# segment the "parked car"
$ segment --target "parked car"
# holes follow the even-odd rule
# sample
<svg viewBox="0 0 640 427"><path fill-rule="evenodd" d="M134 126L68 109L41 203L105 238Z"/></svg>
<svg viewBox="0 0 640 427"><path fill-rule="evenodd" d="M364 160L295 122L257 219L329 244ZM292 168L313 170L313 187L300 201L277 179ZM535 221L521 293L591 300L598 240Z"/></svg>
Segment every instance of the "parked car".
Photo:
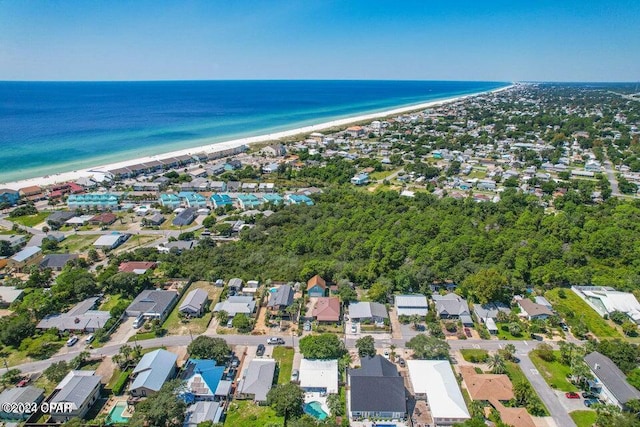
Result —
<svg viewBox="0 0 640 427"><path fill-rule="evenodd" d="M591 392L583 392L582 395L583 398L588 399L597 399L597 395Z"/></svg>
<svg viewBox="0 0 640 427"><path fill-rule="evenodd" d="M580 395L578 393L574 392L568 392L564 395L569 399L579 399L580 397Z"/></svg>
<svg viewBox="0 0 640 427"><path fill-rule="evenodd" d="M236 368L239 366L240 362L239 358L238 357L234 355L231 360L230 367L232 368Z"/></svg>
<svg viewBox="0 0 640 427"><path fill-rule="evenodd" d="M229 319L226 325L227 328L232 328L233 326L233 319Z"/></svg>
<svg viewBox="0 0 640 427"><path fill-rule="evenodd" d="M543 336L537 334L531 333L531 338L538 341L543 341Z"/></svg>
<svg viewBox="0 0 640 427"><path fill-rule="evenodd" d="M78 337L74 335L67 340L66 344L68 347L72 347L74 345L78 342Z"/></svg>
<svg viewBox="0 0 640 427"><path fill-rule="evenodd" d="M271 337L267 339L267 344L274 345L281 345L285 344L285 342L283 338L275 337Z"/></svg>
<svg viewBox="0 0 640 427"><path fill-rule="evenodd" d="M265 352L266 348L265 347L263 344L259 344L257 348L256 355L259 356L263 356Z"/></svg>
<svg viewBox="0 0 640 427"><path fill-rule="evenodd" d="M568 332L569 330L568 325L566 323L562 322L560 322L559 325L560 327L563 331Z"/></svg>
<svg viewBox="0 0 640 427"><path fill-rule="evenodd" d="M139 328L145 323L145 319L143 315L141 314L134 320L133 325L132 325L134 329L138 329Z"/></svg>
<svg viewBox="0 0 640 427"><path fill-rule="evenodd" d="M351 333L355 334L356 332L357 334L357 325L353 323L352 324L351 329Z"/></svg>
<svg viewBox="0 0 640 427"><path fill-rule="evenodd" d="M585 406L590 407L595 404L599 403L600 402L596 399L585 399L583 402Z"/></svg>
<svg viewBox="0 0 640 427"><path fill-rule="evenodd" d="M384 356L387 360L388 359L390 358L390 354L389 350L384 350Z"/></svg>
<svg viewBox="0 0 640 427"><path fill-rule="evenodd" d="M400 367L405 367L406 364L404 359L402 358L398 358L397 362Z"/></svg>
<svg viewBox="0 0 640 427"><path fill-rule="evenodd" d="M95 337L94 334L91 334L87 336L85 340L86 343L89 344L93 341Z"/></svg>
<svg viewBox="0 0 640 427"><path fill-rule="evenodd" d="M30 380L30 377L24 377L15 385L18 387L24 387L29 384Z"/></svg>
<svg viewBox="0 0 640 427"><path fill-rule="evenodd" d="M292 382L297 382L299 378L299 371L298 369L294 369L292 372L291 379Z"/></svg>
<svg viewBox="0 0 640 427"><path fill-rule="evenodd" d="M311 331L312 327L311 329L311 322L307 321L306 321L303 326L303 330L306 331Z"/></svg>

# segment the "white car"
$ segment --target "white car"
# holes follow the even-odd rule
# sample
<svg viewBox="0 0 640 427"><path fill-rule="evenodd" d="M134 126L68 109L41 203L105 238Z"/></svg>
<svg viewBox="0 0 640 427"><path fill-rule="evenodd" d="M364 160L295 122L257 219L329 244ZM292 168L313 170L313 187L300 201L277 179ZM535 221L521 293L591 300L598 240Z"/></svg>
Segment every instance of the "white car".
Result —
<svg viewBox="0 0 640 427"><path fill-rule="evenodd" d="M354 323L352 323L351 329L351 333L353 334L357 333L357 325Z"/></svg>
<svg viewBox="0 0 640 427"><path fill-rule="evenodd" d="M281 345L285 344L285 342L283 338L275 337L271 337L267 339L267 344L274 345Z"/></svg>
<svg viewBox="0 0 640 427"><path fill-rule="evenodd" d="M389 350L385 350L384 352L384 356L387 360L388 359L390 358L390 354Z"/></svg>
<svg viewBox="0 0 640 427"><path fill-rule="evenodd" d="M95 336L94 338L94 334L91 334L87 336L85 340L86 343L89 344L94 341Z"/></svg>
<svg viewBox="0 0 640 427"><path fill-rule="evenodd" d="M78 337L74 335L67 340L66 344L68 347L72 347L74 345L78 342Z"/></svg>

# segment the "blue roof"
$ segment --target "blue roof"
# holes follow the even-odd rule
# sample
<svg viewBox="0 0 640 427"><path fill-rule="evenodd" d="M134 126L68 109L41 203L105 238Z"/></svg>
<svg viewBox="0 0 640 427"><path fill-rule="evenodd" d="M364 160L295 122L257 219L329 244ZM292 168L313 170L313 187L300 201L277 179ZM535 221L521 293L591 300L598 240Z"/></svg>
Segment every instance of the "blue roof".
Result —
<svg viewBox="0 0 640 427"><path fill-rule="evenodd" d="M282 196L281 196L278 194L264 194L263 196L263 200L268 203L269 202L273 202L271 203L277 204L281 203L283 200Z"/></svg>
<svg viewBox="0 0 640 427"><path fill-rule="evenodd" d="M231 198L228 194L224 194L216 193L217 194L213 194L210 198L216 205L230 205L233 203Z"/></svg>
<svg viewBox="0 0 640 427"><path fill-rule="evenodd" d="M288 197L291 202L295 204L301 204L303 203L308 205L312 205L314 204L313 200L308 197L304 195L300 195L292 194L288 196Z"/></svg>
<svg viewBox="0 0 640 427"><path fill-rule="evenodd" d="M217 366L215 360L189 359L184 368L184 373L182 379L188 382L192 378L199 375L211 393L200 393L192 387L191 393L198 394L214 394L223 376L225 368L224 366Z"/></svg>
<svg viewBox="0 0 640 427"><path fill-rule="evenodd" d="M161 349L152 352L145 354L135 368L133 372L135 378L130 387L131 390L143 387L151 390L158 391L169 378L173 370L177 360L177 355L171 352Z"/></svg>

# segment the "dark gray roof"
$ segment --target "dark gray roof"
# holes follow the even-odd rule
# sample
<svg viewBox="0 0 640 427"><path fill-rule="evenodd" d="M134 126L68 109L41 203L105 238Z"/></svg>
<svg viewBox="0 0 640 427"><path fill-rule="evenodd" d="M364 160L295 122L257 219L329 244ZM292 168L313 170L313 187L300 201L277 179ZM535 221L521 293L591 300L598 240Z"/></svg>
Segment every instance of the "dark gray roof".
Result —
<svg viewBox="0 0 640 427"><path fill-rule="evenodd" d="M43 399L44 395L44 390L33 386L27 386L25 387L18 387L14 388L6 389L0 394L0 402L7 403L24 403L39 402Z"/></svg>
<svg viewBox="0 0 640 427"><path fill-rule="evenodd" d="M396 366L388 360L380 355L375 355L377 356L362 358L361 361L361 367L356 369L350 369L349 372L350 376L366 376L389 377L395 377L399 376Z"/></svg>
<svg viewBox="0 0 640 427"><path fill-rule="evenodd" d="M66 211L57 211L50 214L47 218L47 222L55 222L59 223L64 222L74 217L75 213L74 212Z"/></svg>
<svg viewBox="0 0 640 427"><path fill-rule="evenodd" d="M187 208L179 214L176 217L172 222L175 226L182 226L191 224L197 215L197 209L193 208Z"/></svg>
<svg viewBox="0 0 640 427"><path fill-rule="evenodd" d="M626 377L622 371L607 357L598 352L593 352L583 357L586 362L602 384L606 387L621 404L624 404L630 400L635 399L640 399L640 392L626 381Z"/></svg>
<svg viewBox="0 0 640 427"><path fill-rule="evenodd" d="M200 311L208 299L208 293L202 289L195 289L190 291L185 298L179 308L180 311L186 310L190 309L196 311Z"/></svg>
<svg viewBox="0 0 640 427"><path fill-rule="evenodd" d="M159 313L163 313L173 302L178 296L177 292L153 289L151 290L145 290L141 292L127 308L127 313L132 312L128 315L138 315L136 313L148 313L152 312Z"/></svg>
<svg viewBox="0 0 640 427"><path fill-rule="evenodd" d="M436 310L439 315L460 316L470 314L468 305L466 300L455 294L451 293L443 296L439 295L433 295L432 298L435 304Z"/></svg>
<svg viewBox="0 0 640 427"><path fill-rule="evenodd" d="M268 307L288 306L292 304L293 300L294 293L292 288L288 285L283 285L278 287L276 292L272 293L271 294L268 304Z"/></svg>
<svg viewBox="0 0 640 427"><path fill-rule="evenodd" d="M406 396L403 378L399 375L395 365L381 356L378 355L372 358L361 359L361 368L349 370L351 394L351 411L406 412Z"/></svg>
<svg viewBox="0 0 640 427"><path fill-rule="evenodd" d="M58 268L62 268L71 260L79 258L77 254L49 254L44 257L40 264L40 268L50 268L54 269Z"/></svg>

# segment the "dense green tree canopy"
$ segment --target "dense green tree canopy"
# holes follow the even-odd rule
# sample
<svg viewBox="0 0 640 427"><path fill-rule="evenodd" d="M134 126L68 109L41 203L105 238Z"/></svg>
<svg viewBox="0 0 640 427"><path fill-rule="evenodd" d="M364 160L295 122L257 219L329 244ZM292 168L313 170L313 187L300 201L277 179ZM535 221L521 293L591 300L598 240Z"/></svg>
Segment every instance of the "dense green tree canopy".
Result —
<svg viewBox="0 0 640 427"><path fill-rule="evenodd" d="M299 340L299 348L304 357L308 359L337 359L344 355L346 351L344 344L338 337L337 335L330 333L324 333L326 334L314 335L308 335Z"/></svg>
<svg viewBox="0 0 640 427"><path fill-rule="evenodd" d="M227 358L231 351L225 340L221 338L216 338L205 336L199 336L187 346L187 350L190 356L190 357L198 359L211 359L215 360L219 363L223 363Z"/></svg>
<svg viewBox="0 0 640 427"><path fill-rule="evenodd" d="M449 355L449 345L445 340L423 334L419 334L409 340L406 344L407 348L414 350L414 358L419 359L446 359Z"/></svg>

